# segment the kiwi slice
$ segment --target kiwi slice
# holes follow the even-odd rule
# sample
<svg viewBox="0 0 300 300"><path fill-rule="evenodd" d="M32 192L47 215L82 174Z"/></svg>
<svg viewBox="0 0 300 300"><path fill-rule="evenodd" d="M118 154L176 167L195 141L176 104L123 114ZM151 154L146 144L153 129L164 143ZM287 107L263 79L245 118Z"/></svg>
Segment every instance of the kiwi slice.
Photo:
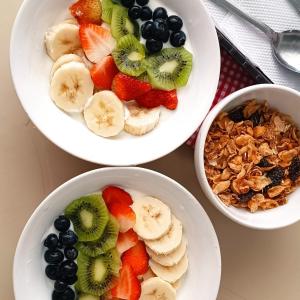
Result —
<svg viewBox="0 0 300 300"><path fill-rule="evenodd" d="M110 269L113 275L118 276L119 276L119 273L121 265L121 260L119 252L115 249L117 248L114 248L110 250L103 255L109 263Z"/></svg>
<svg viewBox="0 0 300 300"><path fill-rule="evenodd" d="M81 292L92 295L99 296L103 295L109 290L115 286L117 282L117 277L113 273L110 266L112 262L104 255L99 256L95 258L90 257L83 254L84 253L79 253L77 261L78 267L77 275L78 277L78 283L77 287L79 288Z"/></svg>
<svg viewBox="0 0 300 300"><path fill-rule="evenodd" d="M113 8L114 4L112 1L113 0L102 0L102 13L101 17L103 21L109 24L111 23L112 15Z"/></svg>
<svg viewBox="0 0 300 300"><path fill-rule="evenodd" d="M136 36L139 40L140 37L139 32L139 27L137 23L137 22L130 20L129 16L128 15L128 9L119 5L114 5L113 8L111 22L111 29L113 37L118 40L119 39L124 36L128 34L132 34Z"/></svg>
<svg viewBox="0 0 300 300"><path fill-rule="evenodd" d="M115 49L112 53L115 62L119 70L124 73L131 76L138 76L144 72L145 68L143 64L143 61L145 57L145 48L132 34L128 34L119 39L117 43L117 47Z"/></svg>
<svg viewBox="0 0 300 300"><path fill-rule="evenodd" d="M95 257L100 255L115 247L116 245L117 240L119 231L119 225L115 218L111 216L100 239L96 240L97 241L83 242L78 242L76 247L77 247L79 251L88 256Z"/></svg>
<svg viewBox="0 0 300 300"><path fill-rule="evenodd" d="M78 296L78 300L99 300L99 296L92 295L83 293L80 293Z"/></svg>
<svg viewBox="0 0 300 300"><path fill-rule="evenodd" d="M98 194L91 195L85 196L75 200L65 208L65 213L66 217L72 221L75 231L78 236L79 241L91 241L99 239L102 235L107 224L109 219L109 214L103 198Z"/></svg>
<svg viewBox="0 0 300 300"><path fill-rule="evenodd" d="M146 69L151 83L153 87L160 89L166 90L170 90L185 86L187 84L192 68L192 54L184 48L182 47L180 48L166 48L156 54L152 55L145 59L143 63Z"/></svg>

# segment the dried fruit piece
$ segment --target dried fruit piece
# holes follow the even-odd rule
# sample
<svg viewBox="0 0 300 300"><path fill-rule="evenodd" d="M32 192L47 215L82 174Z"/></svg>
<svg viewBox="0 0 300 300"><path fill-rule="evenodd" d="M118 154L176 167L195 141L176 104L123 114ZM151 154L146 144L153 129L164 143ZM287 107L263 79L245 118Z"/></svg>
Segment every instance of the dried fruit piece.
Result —
<svg viewBox="0 0 300 300"><path fill-rule="evenodd" d="M243 202L247 202L256 194L255 191L254 192L251 188L247 193L239 195L239 201Z"/></svg>
<svg viewBox="0 0 300 300"><path fill-rule="evenodd" d="M292 181L296 181L297 179L300 175L300 161L299 157L294 157L291 164L289 168L289 177Z"/></svg>
<svg viewBox="0 0 300 300"><path fill-rule="evenodd" d="M267 172L267 177L269 177L272 181L272 186L279 185L283 179L284 175L284 171L283 168L280 167L276 167Z"/></svg>
<svg viewBox="0 0 300 300"><path fill-rule="evenodd" d="M228 116L230 120L234 121L235 123L240 122L244 120L245 120L243 113L244 107L242 106L238 106L240 107L235 108L229 112L228 111Z"/></svg>
<svg viewBox="0 0 300 300"><path fill-rule="evenodd" d="M271 167L272 165L264 156L257 165L260 167L264 168Z"/></svg>

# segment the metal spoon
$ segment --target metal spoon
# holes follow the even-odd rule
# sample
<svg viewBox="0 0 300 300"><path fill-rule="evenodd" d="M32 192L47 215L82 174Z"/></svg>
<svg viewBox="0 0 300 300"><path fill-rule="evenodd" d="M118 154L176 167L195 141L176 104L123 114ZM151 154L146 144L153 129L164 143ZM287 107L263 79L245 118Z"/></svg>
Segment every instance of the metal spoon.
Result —
<svg viewBox="0 0 300 300"><path fill-rule="evenodd" d="M228 10L229 11L243 18L256 27L265 33L270 39L274 55L281 65L295 72L300 73L300 30L292 30L284 31L279 33L274 31L274 30L264 23L246 14L232 4L225 0L210 0L212 1Z"/></svg>

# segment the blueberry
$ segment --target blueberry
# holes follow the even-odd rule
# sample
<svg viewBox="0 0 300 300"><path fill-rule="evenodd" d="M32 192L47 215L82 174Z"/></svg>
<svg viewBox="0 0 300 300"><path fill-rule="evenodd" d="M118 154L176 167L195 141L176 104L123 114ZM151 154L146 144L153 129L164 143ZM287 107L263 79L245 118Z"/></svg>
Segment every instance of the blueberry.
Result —
<svg viewBox="0 0 300 300"><path fill-rule="evenodd" d="M152 17L152 10L149 8L151 7L145 6L143 8L142 6L140 17L141 20L144 21L150 20Z"/></svg>
<svg viewBox="0 0 300 300"><path fill-rule="evenodd" d="M65 282L58 280L54 283L54 287L55 291L59 292L60 293L64 292L67 288L68 286Z"/></svg>
<svg viewBox="0 0 300 300"><path fill-rule="evenodd" d="M139 6L134 6L130 8L128 12L129 17L133 20L136 20L140 18L142 8Z"/></svg>
<svg viewBox="0 0 300 300"><path fill-rule="evenodd" d="M78 252L76 248L72 247L66 247L64 250L65 257L70 260L75 260L77 258L78 254Z"/></svg>
<svg viewBox="0 0 300 300"><path fill-rule="evenodd" d="M58 238L56 234L49 234L45 240L44 242L44 246L52 250L55 250L57 248L58 244Z"/></svg>
<svg viewBox="0 0 300 300"><path fill-rule="evenodd" d="M58 231L63 232L67 231L69 229L70 225L70 220L64 216L59 216L54 222L54 226Z"/></svg>
<svg viewBox="0 0 300 300"><path fill-rule="evenodd" d="M147 40L148 39L152 38L153 36L153 25L154 25L152 21L146 21L146 22L142 24L141 29L141 34L143 38Z"/></svg>
<svg viewBox="0 0 300 300"><path fill-rule="evenodd" d="M162 41L159 41L154 39L150 39L146 41L146 47L150 54L151 53L155 53L161 50L163 46L163 45Z"/></svg>
<svg viewBox="0 0 300 300"><path fill-rule="evenodd" d="M62 277L74 277L76 274L78 268L77 264L73 261L69 260L65 260L67 261L62 262L60 266L60 273Z"/></svg>
<svg viewBox="0 0 300 300"><path fill-rule="evenodd" d="M269 177L272 181L271 185L274 186L279 185L281 182L284 176L284 172L283 168L279 167L276 167L267 172L267 177Z"/></svg>
<svg viewBox="0 0 300 300"><path fill-rule="evenodd" d="M153 12L153 20L155 20L159 18L162 19L167 19L168 17L166 9L162 7L160 7L156 8Z"/></svg>
<svg viewBox="0 0 300 300"><path fill-rule="evenodd" d="M299 157L294 157L292 161L290 166L289 167L289 177L292 181L296 181L297 179L300 175L300 161Z"/></svg>
<svg viewBox="0 0 300 300"><path fill-rule="evenodd" d="M127 8L131 8L134 4L135 1L133 0L121 0L122 5Z"/></svg>
<svg viewBox="0 0 300 300"><path fill-rule="evenodd" d="M77 243L78 239L77 235L71 230L69 230L65 232L61 232L59 235L59 239L64 246L72 246Z"/></svg>
<svg viewBox="0 0 300 300"><path fill-rule="evenodd" d="M47 250L44 255L44 258L47 263L52 264L58 264L63 261L64 257L63 253L61 251L57 250Z"/></svg>
<svg viewBox="0 0 300 300"><path fill-rule="evenodd" d="M229 119L236 123L240 122L244 120L245 120L245 118L243 114L244 107L243 106L239 106L235 108L228 112L228 115Z"/></svg>
<svg viewBox="0 0 300 300"><path fill-rule="evenodd" d="M52 300L74 300L75 298L75 293L69 286L64 292L60 293L54 290L52 294Z"/></svg>
<svg viewBox="0 0 300 300"><path fill-rule="evenodd" d="M76 283L78 279L76 275L70 277L66 276L63 276L61 277L61 281L65 282L67 285L72 285Z"/></svg>
<svg viewBox="0 0 300 300"><path fill-rule="evenodd" d="M47 265L45 269L46 276L50 279L52 280L56 280L58 278L59 270L59 266L57 265Z"/></svg>
<svg viewBox="0 0 300 300"><path fill-rule="evenodd" d="M184 32L183 31L179 31L177 32L173 32L170 37L170 42L172 46L176 47L180 47L184 45L186 40L186 36Z"/></svg>
<svg viewBox="0 0 300 300"><path fill-rule="evenodd" d="M137 4L141 6L144 6L148 4L149 0L136 0Z"/></svg>
<svg viewBox="0 0 300 300"><path fill-rule="evenodd" d="M171 15L173 16L169 16L167 20L170 31L171 30L175 32L180 31L183 25L183 23L180 17L179 17L175 15Z"/></svg>
<svg viewBox="0 0 300 300"><path fill-rule="evenodd" d="M167 42L169 38L170 34L169 33L168 27L166 23L163 19L156 19L153 23L153 37L157 40L164 41L162 42Z"/></svg>

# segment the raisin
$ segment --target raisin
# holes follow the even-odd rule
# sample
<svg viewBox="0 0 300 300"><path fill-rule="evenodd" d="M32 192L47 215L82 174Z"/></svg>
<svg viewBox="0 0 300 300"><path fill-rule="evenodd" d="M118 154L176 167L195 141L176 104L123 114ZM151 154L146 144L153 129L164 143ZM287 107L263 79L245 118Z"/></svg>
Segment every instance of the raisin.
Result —
<svg viewBox="0 0 300 300"><path fill-rule="evenodd" d="M249 118L250 122L251 120L253 124L253 127L255 127L262 123L263 121L263 119L261 114L258 110L254 112Z"/></svg>
<svg viewBox="0 0 300 300"><path fill-rule="evenodd" d="M270 167L273 165L264 157L263 157L257 165L258 166L263 168Z"/></svg>
<svg viewBox="0 0 300 300"><path fill-rule="evenodd" d="M280 184L284 176L284 172L283 168L279 167L276 167L267 172L267 177L269 177L272 181L272 186L275 186Z"/></svg>
<svg viewBox="0 0 300 300"><path fill-rule="evenodd" d="M237 107L233 109L228 113L228 118L229 116L230 120L234 121L236 123L240 122L244 120L245 120L243 113L244 107L242 106L238 106L240 107Z"/></svg>
<svg viewBox="0 0 300 300"><path fill-rule="evenodd" d="M289 177L292 181L296 181L297 179L300 175L300 161L299 157L294 157L292 161L290 166L289 167Z"/></svg>
<svg viewBox="0 0 300 300"><path fill-rule="evenodd" d="M255 194L255 193L251 188L247 193L239 195L239 201L242 202L248 202Z"/></svg>

